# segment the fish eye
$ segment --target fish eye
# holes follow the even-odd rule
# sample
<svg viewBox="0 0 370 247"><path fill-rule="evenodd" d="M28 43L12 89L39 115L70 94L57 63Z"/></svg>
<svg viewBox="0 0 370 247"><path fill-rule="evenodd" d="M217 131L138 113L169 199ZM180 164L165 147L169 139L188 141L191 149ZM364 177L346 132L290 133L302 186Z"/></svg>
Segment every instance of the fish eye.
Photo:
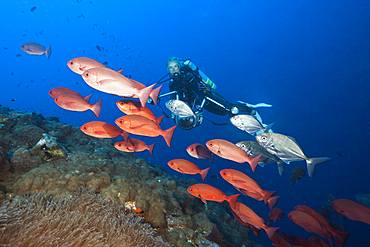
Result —
<svg viewBox="0 0 370 247"><path fill-rule="evenodd" d="M88 128L85 126L82 128L85 130Z"/></svg>
<svg viewBox="0 0 370 247"><path fill-rule="evenodd" d="M190 189L191 192L194 190Z"/></svg>
<svg viewBox="0 0 370 247"><path fill-rule="evenodd" d="M228 173L224 172L223 171L223 175L226 175Z"/></svg>
<svg viewBox="0 0 370 247"><path fill-rule="evenodd" d="M208 145L212 147L213 145L213 143L208 143L210 144Z"/></svg>
<svg viewBox="0 0 370 247"><path fill-rule="evenodd" d="M85 73L85 77L89 77L90 74L87 72Z"/></svg>
<svg viewBox="0 0 370 247"><path fill-rule="evenodd" d="M70 65L73 65L75 63L72 61L71 60Z"/></svg>
<svg viewBox="0 0 370 247"><path fill-rule="evenodd" d="M194 151L194 148L191 148L191 151Z"/></svg>
<svg viewBox="0 0 370 247"><path fill-rule="evenodd" d="M118 122L123 123L123 121L121 120Z"/></svg>

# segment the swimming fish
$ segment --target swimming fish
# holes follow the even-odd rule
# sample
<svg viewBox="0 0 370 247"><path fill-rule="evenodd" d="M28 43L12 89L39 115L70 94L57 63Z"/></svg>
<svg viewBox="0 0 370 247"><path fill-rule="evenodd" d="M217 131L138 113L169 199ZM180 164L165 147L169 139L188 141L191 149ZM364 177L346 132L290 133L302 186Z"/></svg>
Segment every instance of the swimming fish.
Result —
<svg viewBox="0 0 370 247"><path fill-rule="evenodd" d="M209 159L211 164L212 164L213 158L213 154L208 148L201 144L197 143L190 145L186 150L190 156L191 156L198 159Z"/></svg>
<svg viewBox="0 0 370 247"><path fill-rule="evenodd" d="M267 126L266 127L262 125L262 123L252 116L250 115L240 114L234 116L230 118L231 123L236 127L252 135L262 130L265 132L267 132L273 127L274 123L271 124Z"/></svg>
<svg viewBox="0 0 370 247"><path fill-rule="evenodd" d="M284 212L280 209L275 207L276 208L274 208L269 212L268 216L268 220L270 220L274 221L275 224L276 222L276 220L280 219L284 216Z"/></svg>
<svg viewBox="0 0 370 247"><path fill-rule="evenodd" d="M315 169L315 165L316 165L327 161L331 159L327 157L315 158L307 158L302 149L299 145L294 138L286 136L281 134L273 133L263 133L256 136L256 138L259 144L272 154L275 155L288 164L292 161L297 161L304 160L306 161L308 173L310 177L312 177Z"/></svg>
<svg viewBox="0 0 370 247"><path fill-rule="evenodd" d="M335 199L331 204L332 208L337 212L351 220L355 221L359 221L370 225L370 208L363 205L354 201L346 199Z"/></svg>
<svg viewBox="0 0 370 247"><path fill-rule="evenodd" d="M119 135L126 139L127 139L128 135L125 131L121 130L117 127L113 125L104 122L98 121L91 121L81 126L80 129L82 132L88 135L102 139L103 138L115 138L119 136Z"/></svg>
<svg viewBox="0 0 370 247"><path fill-rule="evenodd" d="M165 103L165 104L168 109L173 113L177 115L182 118L185 118L189 117L196 116L192 110L189 105L184 102L180 100L170 100Z"/></svg>
<svg viewBox="0 0 370 247"><path fill-rule="evenodd" d="M291 185L293 186L295 182L297 182L302 178L304 177L305 173L304 169L300 167L296 166L292 171L290 177Z"/></svg>
<svg viewBox="0 0 370 247"><path fill-rule="evenodd" d="M58 96L54 99L55 103L62 108L68 110L82 112L89 110L93 111L94 114L99 118L102 103L102 99L92 105L84 99L81 97L73 94L67 93L63 93Z"/></svg>
<svg viewBox="0 0 370 247"><path fill-rule="evenodd" d="M132 138L128 138L128 140L126 141L119 141L114 144L114 147L119 150L125 152L141 152L147 150L152 154L154 146L156 143L149 145L148 145L144 142L140 140Z"/></svg>
<svg viewBox="0 0 370 247"><path fill-rule="evenodd" d="M164 115L160 117L155 117L154 113L147 107L142 107L142 106L139 101L128 99L123 99L125 100L121 100L116 103L117 107L124 113L128 115L139 115L147 118L153 121L159 125L163 119Z"/></svg>
<svg viewBox="0 0 370 247"><path fill-rule="evenodd" d="M61 94L64 93L68 93L76 95L83 98L85 101L89 102L92 95L93 94L87 95L89 96L82 97L79 93L67 88L61 87L58 87L51 89L48 94L53 98L55 98Z"/></svg>
<svg viewBox="0 0 370 247"><path fill-rule="evenodd" d="M273 155L270 153L264 148L256 142L250 141L243 141L236 143L236 147L237 146L242 149L247 153L249 157L255 157L261 154L263 154L260 159L260 160L258 164L259 166L264 167L265 164L267 164L275 162L277 163L279 175L281 176L283 175L284 167L284 162L277 157L277 156Z"/></svg>
<svg viewBox="0 0 370 247"><path fill-rule="evenodd" d="M33 42L30 42L23 44L21 47L22 50L28 54L35 55L41 55L45 54L48 60L51 54L51 46L49 46L45 51L45 47L37 43Z"/></svg>
<svg viewBox="0 0 370 247"><path fill-rule="evenodd" d="M257 166L262 155L262 154L259 155L253 158L248 157L248 155L245 151L238 147L234 144L228 141L220 139L214 139L207 142L206 145L209 150L215 154L225 159L231 160L238 163L243 163L248 162L250 165L253 172L255 172L255 170Z"/></svg>
<svg viewBox="0 0 370 247"><path fill-rule="evenodd" d="M93 59L85 57L79 57L71 60L67 63L67 66L74 72L80 75L82 75L84 71L85 71L92 68L101 67L105 68L107 67L103 64ZM123 69L121 69L115 72L122 73L123 71Z"/></svg>
<svg viewBox="0 0 370 247"><path fill-rule="evenodd" d="M132 134L146 136L151 137L155 137L162 136L165 140L168 146L170 147L171 142L174 130L178 126L176 125L166 130L162 130L160 126L151 120L139 115L128 115L119 118L115 121L116 125L125 131Z"/></svg>
<svg viewBox="0 0 370 247"><path fill-rule="evenodd" d="M169 167L181 173L186 174L194 175L199 174L201 175L203 181L205 180L208 174L210 168L208 168L201 170L200 169L197 165L193 164L193 163L183 159L174 159L166 163L170 166Z"/></svg>

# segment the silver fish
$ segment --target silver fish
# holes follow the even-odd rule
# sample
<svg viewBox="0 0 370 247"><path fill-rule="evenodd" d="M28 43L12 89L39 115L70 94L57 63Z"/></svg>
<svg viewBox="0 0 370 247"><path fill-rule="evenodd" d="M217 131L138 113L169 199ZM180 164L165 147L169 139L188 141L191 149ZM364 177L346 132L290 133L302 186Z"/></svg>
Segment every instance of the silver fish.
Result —
<svg viewBox="0 0 370 247"><path fill-rule="evenodd" d="M165 103L165 104L168 109L173 113L177 115L182 118L186 118L188 117L195 116L194 112L192 110L189 105L188 105L184 102L180 100L170 100Z"/></svg>
<svg viewBox="0 0 370 247"><path fill-rule="evenodd" d="M278 167L278 171L281 177L283 175L284 167L284 162L277 157L277 156L273 155L270 153L264 148L256 142L250 141L243 141L236 143L236 147L237 146L245 151L248 155L248 156L252 158L257 156L261 154L263 154L258 164L262 167L266 164L276 162Z"/></svg>
<svg viewBox="0 0 370 247"><path fill-rule="evenodd" d="M267 132L273 127L274 123L271 124L267 126L263 126L261 122L254 117L250 115L239 114L234 116L230 118L230 120L233 125L241 130L245 131L250 134L253 135L257 132L262 130L266 132Z"/></svg>
<svg viewBox="0 0 370 247"><path fill-rule="evenodd" d="M306 161L309 177L313 176L316 164L322 163L331 159L327 157L315 158L307 158L302 149L299 145L294 138L286 136L281 134L273 133L263 133L256 136L258 143L262 146L269 152L274 155L275 155L288 164L292 161L297 161L304 160Z"/></svg>

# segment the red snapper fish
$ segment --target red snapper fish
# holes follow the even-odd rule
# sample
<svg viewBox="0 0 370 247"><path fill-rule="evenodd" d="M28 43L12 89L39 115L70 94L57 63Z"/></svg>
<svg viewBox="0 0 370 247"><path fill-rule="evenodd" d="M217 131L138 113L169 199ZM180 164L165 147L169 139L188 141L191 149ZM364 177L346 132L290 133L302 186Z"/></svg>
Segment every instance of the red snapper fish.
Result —
<svg viewBox="0 0 370 247"><path fill-rule="evenodd" d="M203 180L204 181L208 174L210 168L207 168L203 170L199 170L201 169L196 165L186 160L182 159L174 159L166 163L170 166L169 167L175 170L184 174L189 174L191 175L200 174Z"/></svg>
<svg viewBox="0 0 370 247"><path fill-rule="evenodd" d="M115 124L125 131L132 134L151 137L155 137L162 136L165 140L168 146L170 147L171 142L174 130L178 126L176 125L166 130L162 130L160 126L151 120L139 115L129 115L118 118L115 122Z"/></svg>
<svg viewBox="0 0 370 247"><path fill-rule="evenodd" d="M99 101L92 105L84 99L81 97L73 94L67 93L63 93L58 96L54 99L55 103L62 108L67 110L74 111L83 112L89 110L93 111L94 114L99 118L102 102L103 99L99 100Z"/></svg>
<svg viewBox="0 0 370 247"><path fill-rule="evenodd" d="M232 143L228 141L220 139L214 139L207 142L206 145L210 151L219 156L225 159L231 160L238 163L243 163L247 162L249 163L251 167L254 173L257 166L262 155L262 154L252 158L250 158L246 152Z"/></svg>
<svg viewBox="0 0 370 247"><path fill-rule="evenodd" d="M155 85L155 84L142 89L137 88L133 82L124 76L112 70L107 68L98 67L86 70L82 75L85 82L90 86L95 89L106 93L113 94L118 96L125 97L139 98L142 106L144 107L150 94L152 89Z"/></svg>
<svg viewBox="0 0 370 247"><path fill-rule="evenodd" d="M86 134L95 137L102 139L103 138L115 138L119 136L119 135L126 139L127 139L128 135L125 131L121 130L117 127L113 125L104 122L98 121L93 121L85 124L80 127L81 131Z"/></svg>
<svg viewBox="0 0 370 247"><path fill-rule="evenodd" d="M75 58L71 60L67 63L67 66L74 72L80 75L82 75L84 71L92 68L101 67L105 68L107 67L103 64L93 59L85 57L78 57L80 58ZM123 69L121 69L116 72L121 73L123 72Z"/></svg>
<svg viewBox="0 0 370 247"><path fill-rule="evenodd" d="M147 107L142 107L142 105L137 101L136 100L124 99L125 100L121 100L116 103L117 107L124 113L128 115L139 115L147 118L153 121L159 125L163 119L164 115L160 117L155 117L154 113Z"/></svg>
<svg viewBox="0 0 370 247"><path fill-rule="evenodd" d="M57 87L55 88L54 88L49 91L49 95L53 98L55 98L61 94L64 93L68 93L76 95L83 98L85 101L89 102L92 95L93 94L87 95L89 96L82 97L79 93L67 88L61 87Z"/></svg>
<svg viewBox="0 0 370 247"><path fill-rule="evenodd" d="M200 184L195 184L189 187L188 187L187 191L192 195L200 199L206 204L207 204L207 200L218 202L220 203L226 200L232 207L232 204L235 208L235 204L239 194L234 195L230 196L226 196L225 193L218 189L210 185L204 184L198 183Z"/></svg>
<svg viewBox="0 0 370 247"><path fill-rule="evenodd" d="M370 225L370 208L363 205L354 201L346 199L335 199L331 204L333 209L342 215L353 221L359 221Z"/></svg>
<svg viewBox="0 0 370 247"><path fill-rule="evenodd" d="M147 150L152 154L154 146L156 143L149 145L148 145L144 142L140 140L132 138L130 138L126 141L120 141L115 143L114 146L117 149L124 152L141 152Z"/></svg>
<svg viewBox="0 0 370 247"><path fill-rule="evenodd" d="M45 47L37 43L33 42L29 42L24 44L21 47L22 50L28 54L35 55L41 55L45 54L48 60L51 54L51 46L49 46L46 50Z"/></svg>
<svg viewBox="0 0 370 247"><path fill-rule="evenodd" d="M211 164L212 164L213 158L213 154L208 148L201 144L197 143L190 145L186 150L190 156L191 156L198 159L209 159Z"/></svg>

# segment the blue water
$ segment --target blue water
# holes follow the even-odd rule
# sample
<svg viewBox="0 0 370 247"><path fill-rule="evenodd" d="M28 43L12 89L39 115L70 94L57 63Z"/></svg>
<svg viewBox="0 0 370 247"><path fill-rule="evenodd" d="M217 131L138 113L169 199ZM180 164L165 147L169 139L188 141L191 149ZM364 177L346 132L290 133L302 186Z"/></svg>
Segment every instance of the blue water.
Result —
<svg viewBox="0 0 370 247"><path fill-rule="evenodd" d="M100 120L114 124L115 119L123 115L115 106L118 97L98 92L86 85L80 76L70 71L66 64L70 59L85 56L108 63L108 67L115 69L124 68L124 74L147 85L154 83L167 73L165 63L169 57L191 58L196 65L217 84L218 91L231 101L242 100L253 104L261 102L275 105L260 111L265 123L275 122L274 131L294 137L309 157L331 156L331 161L318 165L314 178L305 177L291 188L289 177L291 170L297 165L306 168L304 162L296 162L285 168L284 177L279 176L275 165L260 168L253 174L248 165L238 164L216 157L209 174L214 176L223 168L234 168L246 173L256 180L265 190L276 190L281 197L276 205L287 214L297 205L306 204L317 210L324 204L328 192L339 198L346 198L354 200L357 193L370 193L368 158L370 147L370 2L365 0L353 1L334 0L290 1L275 0L259 1L206 0L202 1L117 1L77 0L71 1L1 1L0 51L2 80L0 94L0 104L24 111L35 111L47 116L58 116L61 122L78 126L97 119L92 112L69 112L58 107L47 93L51 89L58 86L67 87L80 93L84 96L94 92L91 103L104 97ZM254 140L252 136L240 131L230 124L223 126L216 126L205 120L202 125L190 131L176 129L169 149L162 138L141 138L149 144L157 142L153 156L146 152L138 154L156 165L162 166L172 175L200 180L200 176L183 175L169 169L166 164L170 159L185 158L204 168L210 166L207 161L192 159L184 149L192 143L202 143L215 138L226 139L234 143L243 140ZM345 246L363 246L370 241L370 225L345 219L345 230L351 233ZM49 60L44 56L31 56L21 51L20 46L27 42L36 42L46 46L51 45L52 53ZM306 237L313 236L297 226L286 217L276 223L286 234ZM268 206L243 196L242 201L267 220ZM222 180L208 177L206 181L226 192L237 193L235 189ZM226 117L218 117L206 112L205 117L218 122L228 121ZM256 241L267 245L271 243L263 231ZM165 129L174 125L171 119L164 119L161 128ZM160 107L150 106L157 116L161 115ZM108 50L98 52L96 45ZM168 91L168 84L164 84L163 93Z"/></svg>

